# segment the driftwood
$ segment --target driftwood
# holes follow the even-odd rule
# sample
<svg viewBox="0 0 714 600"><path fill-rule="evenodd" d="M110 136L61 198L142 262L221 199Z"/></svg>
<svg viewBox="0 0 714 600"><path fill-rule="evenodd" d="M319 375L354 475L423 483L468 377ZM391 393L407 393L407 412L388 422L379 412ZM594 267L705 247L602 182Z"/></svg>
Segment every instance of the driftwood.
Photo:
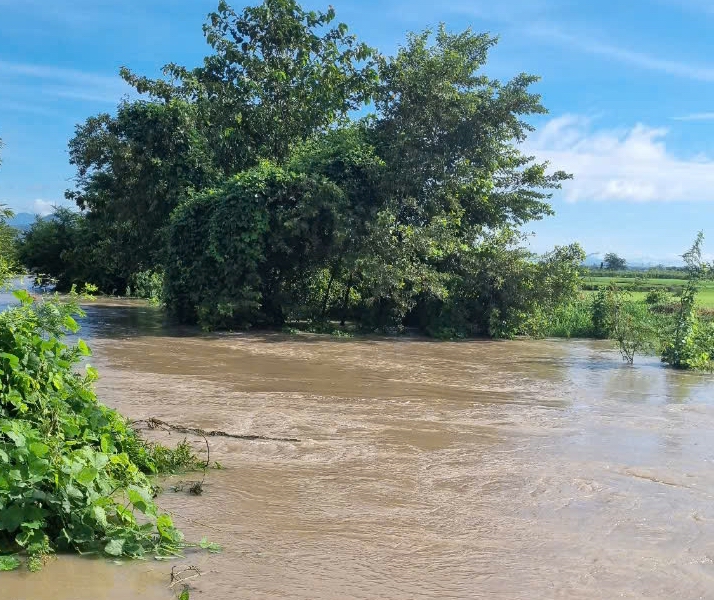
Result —
<svg viewBox="0 0 714 600"><path fill-rule="evenodd" d="M132 421L132 425L139 425L143 424L149 429L160 429L168 431L173 431L205 437L223 437L227 438L251 441L268 441L291 442L296 443L302 441L296 438L277 437L249 434L233 434L218 430L205 430L198 428L187 427L179 425L171 424L159 419L151 417L151 418Z"/></svg>
<svg viewBox="0 0 714 600"><path fill-rule="evenodd" d="M204 574L195 566L190 566L177 571L174 565L170 575L171 579L169 588L173 588L175 586L180 584L185 585L186 581L197 578ZM188 588L187 584L184 589Z"/></svg>

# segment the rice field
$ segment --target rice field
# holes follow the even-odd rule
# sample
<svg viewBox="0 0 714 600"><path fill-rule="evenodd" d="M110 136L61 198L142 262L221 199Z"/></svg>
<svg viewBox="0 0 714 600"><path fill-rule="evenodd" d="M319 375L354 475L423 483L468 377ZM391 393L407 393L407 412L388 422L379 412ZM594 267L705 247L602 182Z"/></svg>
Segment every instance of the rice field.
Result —
<svg viewBox="0 0 714 600"><path fill-rule="evenodd" d="M648 290L664 288L677 294L685 284L685 279L670 278L664 279L644 279L629 277L603 276L587 276L583 278L583 289L592 292L600 287L608 285L614 282L620 287L625 288L633 288L632 295L632 299L644 299ZM714 279L702 282L700 291L698 295L698 303L702 308L709 309L714 309Z"/></svg>

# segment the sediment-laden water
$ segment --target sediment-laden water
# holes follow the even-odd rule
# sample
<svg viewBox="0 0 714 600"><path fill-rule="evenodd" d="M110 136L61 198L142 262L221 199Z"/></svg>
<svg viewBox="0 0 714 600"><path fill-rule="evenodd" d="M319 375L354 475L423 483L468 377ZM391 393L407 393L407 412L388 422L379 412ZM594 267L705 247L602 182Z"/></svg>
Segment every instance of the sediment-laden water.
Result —
<svg viewBox="0 0 714 600"><path fill-rule="evenodd" d="M224 546L221 554L188 553L186 560L116 564L107 561L59 557L38 574L0 574L3 600L169 599L177 595L167 586L172 565L195 565L205 574L192 582L192 598L211 600L299 598L313 599L714 598L714 378L675 372L648 358L628 368L606 343L570 341L442 342L407 339L360 339L252 334L209 335L164 326L157 311L129 301L89 308L83 336L91 342L102 378L98 389L101 400L134 419L155 417L171 423L243 434L297 438L299 442L210 439L211 455L224 469L208 471L202 497L167 491L159 500L190 539L207 538Z"/></svg>

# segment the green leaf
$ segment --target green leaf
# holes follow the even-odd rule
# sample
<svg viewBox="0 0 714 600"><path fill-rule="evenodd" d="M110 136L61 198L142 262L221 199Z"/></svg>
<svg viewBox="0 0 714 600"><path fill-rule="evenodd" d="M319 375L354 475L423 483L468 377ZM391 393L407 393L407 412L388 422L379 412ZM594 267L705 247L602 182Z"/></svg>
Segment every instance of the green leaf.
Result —
<svg viewBox="0 0 714 600"><path fill-rule="evenodd" d="M184 589L180 594L178 598L178 600L190 600L190 594L188 589Z"/></svg>
<svg viewBox="0 0 714 600"><path fill-rule="evenodd" d="M92 354L90 349L86 343L82 339L78 339L77 346L80 352L83 356L89 356Z"/></svg>
<svg viewBox="0 0 714 600"><path fill-rule="evenodd" d="M13 291L13 296L19 301L24 304L30 304L34 301L32 297L27 290L21 289Z"/></svg>
<svg viewBox="0 0 714 600"><path fill-rule="evenodd" d="M107 453L111 451L113 447L112 440L111 436L107 434L103 434L100 438L100 445L102 452Z"/></svg>
<svg viewBox="0 0 714 600"><path fill-rule="evenodd" d="M113 539L105 546L104 551L105 553L111 556L121 556L123 553L123 549L125 541L124 539Z"/></svg>
<svg viewBox="0 0 714 600"><path fill-rule="evenodd" d="M81 484L85 486L89 486L95 479L98 473L97 469L92 466L85 466L74 478Z"/></svg>
<svg viewBox="0 0 714 600"><path fill-rule="evenodd" d="M143 514L152 515L156 515L156 508L146 490L143 489L136 486L133 486L128 489L127 494L132 505Z"/></svg>
<svg viewBox="0 0 714 600"><path fill-rule="evenodd" d="M200 543L200 548L207 550L211 553L217 553L221 551L221 547L219 544L208 541L204 536Z"/></svg>
<svg viewBox="0 0 714 600"><path fill-rule="evenodd" d="M15 504L0 511L0 530L5 530L9 532L12 532L18 529L27 516L24 507Z"/></svg>
<svg viewBox="0 0 714 600"><path fill-rule="evenodd" d="M103 507L94 505L92 508L92 514L94 518L102 527L106 528L108 525L107 519L106 512Z"/></svg>
<svg viewBox="0 0 714 600"><path fill-rule="evenodd" d="M18 432L14 431L9 431L5 433L14 443L18 447L25 447L26 439L24 435Z"/></svg>
<svg viewBox="0 0 714 600"><path fill-rule="evenodd" d="M80 500L84 499L84 493L78 488L70 484L69 484L64 487L66 493L68 497L76 500Z"/></svg>
<svg viewBox="0 0 714 600"><path fill-rule="evenodd" d="M74 318L69 315L66 315L63 321L64 326L72 333L76 333L80 328L78 324Z"/></svg>
<svg viewBox="0 0 714 600"><path fill-rule="evenodd" d="M18 569L21 563L17 556L13 555L11 556L0 556L0 571L12 571Z"/></svg>
<svg viewBox="0 0 714 600"><path fill-rule="evenodd" d="M13 369L19 366L20 360L16 355L6 352L0 352L0 358L7 359Z"/></svg>
<svg viewBox="0 0 714 600"><path fill-rule="evenodd" d="M39 442L33 442L29 444L29 448L30 452L37 456L41 458L45 456L49 451L49 446L43 443Z"/></svg>

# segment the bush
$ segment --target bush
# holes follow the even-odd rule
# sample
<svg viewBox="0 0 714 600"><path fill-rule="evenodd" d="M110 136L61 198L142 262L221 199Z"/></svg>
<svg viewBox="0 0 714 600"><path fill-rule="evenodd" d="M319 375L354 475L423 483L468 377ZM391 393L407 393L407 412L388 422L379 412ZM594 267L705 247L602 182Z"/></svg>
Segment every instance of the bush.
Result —
<svg viewBox="0 0 714 600"><path fill-rule="evenodd" d="M588 338L593 337L593 324L591 308L592 304L587 298L581 297L574 301L557 307L548 319L545 329L545 335L549 337L578 338Z"/></svg>
<svg viewBox="0 0 714 600"><path fill-rule="evenodd" d="M700 232L692 246L683 256L686 267L687 281L681 294L678 309L674 317L674 322L662 352L662 361L676 368L685 369L701 369L712 370L712 359L714 355L714 328L711 324L700 320L696 307L696 297L703 280L711 276L711 266L702 260L701 251L704 235Z"/></svg>
<svg viewBox="0 0 714 600"><path fill-rule="evenodd" d="M647 294L645 300L646 303L651 306L662 306L670 304L672 300L671 293L670 295L669 291L661 288L652 288Z"/></svg>
<svg viewBox="0 0 714 600"><path fill-rule="evenodd" d="M22 552L28 557L30 569L40 568L44 555L57 551L96 552L111 556L175 555L186 545L168 515L160 513L152 498L155 492L146 474L158 471L154 458L156 451L142 442L119 414L98 402L92 387L98 374L88 365L83 375L74 371L83 356L90 355L89 349L81 339L71 347L60 341L65 332L77 332L78 326L72 315L78 312L77 304L63 305L56 301L37 303L24 291L15 293L21 304L0 314L0 552L7 566L17 566L19 562L6 556Z"/></svg>
<svg viewBox="0 0 714 600"><path fill-rule="evenodd" d="M164 277L163 272L147 270L133 274L129 279L129 283L126 290L126 296L148 299L154 302L160 302L162 296L164 284Z"/></svg>
<svg viewBox="0 0 714 600"><path fill-rule="evenodd" d="M341 195L337 186L320 179L288 172L269 163L264 164L229 179L220 189L196 197L178 208L172 215L170 230L165 292L168 309L182 321L199 323L206 328L230 328L254 325L282 326L290 315L291 308L300 304L294 290L308 287L311 276L324 261L324 248L330 244Z"/></svg>

